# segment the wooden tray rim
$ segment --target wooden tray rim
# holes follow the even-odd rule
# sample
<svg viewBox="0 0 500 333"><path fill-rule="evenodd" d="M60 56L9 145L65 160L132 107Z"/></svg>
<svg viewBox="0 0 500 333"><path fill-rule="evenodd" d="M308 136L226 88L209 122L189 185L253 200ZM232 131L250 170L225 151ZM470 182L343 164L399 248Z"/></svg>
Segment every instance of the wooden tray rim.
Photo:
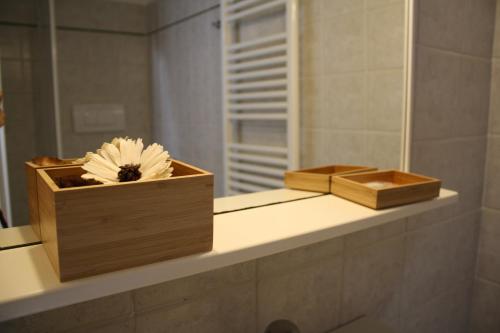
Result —
<svg viewBox="0 0 500 333"><path fill-rule="evenodd" d="M383 170L373 171L353 174L333 176L332 178L332 186L334 185L333 181L338 180L362 187L371 191L371 192L378 193L385 192L397 189L414 187L419 185L428 184L441 184L441 180L439 179L411 172L406 172L394 169L387 169ZM425 179L421 181L409 184L404 184L388 188L378 189L374 189L365 185L363 183L349 179L349 177L354 177L362 175L370 174L383 173L388 173L391 172L395 172L412 175L418 177Z"/></svg>
<svg viewBox="0 0 500 333"><path fill-rule="evenodd" d="M286 174L296 174L300 175L303 174L312 175L325 176L340 175L344 175L352 173L361 173L375 171L378 169L376 167L360 166L356 165L336 164L327 165L311 168L295 170L286 171ZM316 173L312 171L324 168L328 168L329 167L349 167L358 168L353 170L340 172L328 173Z"/></svg>
<svg viewBox="0 0 500 333"><path fill-rule="evenodd" d="M199 174L186 175L180 176L171 177L164 179L159 179L147 180L139 182L136 181L132 182L126 182L111 184L102 184L92 185L80 187L76 187L60 188L53 180L48 174L44 168L38 168L37 172L40 176L48 185L54 193L60 192L81 191L89 191L112 187L121 186L129 187L133 186L137 186L141 184L157 183L161 183L165 182L178 180L182 179L202 177L213 176L213 173L207 171L202 169L180 161L172 159L173 162L177 163L195 170L199 172ZM66 169L70 166L62 166L57 168L53 167L50 167L51 170L58 169ZM70 167L79 167L83 164L77 164Z"/></svg>

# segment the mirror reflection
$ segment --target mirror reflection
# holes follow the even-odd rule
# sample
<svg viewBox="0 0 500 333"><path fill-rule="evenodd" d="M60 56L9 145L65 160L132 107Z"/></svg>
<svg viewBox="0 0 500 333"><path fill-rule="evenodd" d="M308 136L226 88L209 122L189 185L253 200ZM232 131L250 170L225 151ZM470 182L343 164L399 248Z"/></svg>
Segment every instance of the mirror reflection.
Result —
<svg viewBox="0 0 500 333"><path fill-rule="evenodd" d="M351 164L384 168L399 168L401 159L405 94L405 0L345 1L300 0L298 9L297 48L289 48L290 32L286 15L278 8L263 15L235 24L221 20L219 0L184 1L180 0L39 0L3 0L0 5L0 76L6 122L0 131L1 208L8 226L28 225L28 205L24 164L35 156L80 157L117 137L142 138L146 144L156 142L165 146L173 158L198 166L215 173L215 197L283 187L283 171L291 167L302 168L333 164ZM268 38L263 47L255 45L254 41Z"/></svg>

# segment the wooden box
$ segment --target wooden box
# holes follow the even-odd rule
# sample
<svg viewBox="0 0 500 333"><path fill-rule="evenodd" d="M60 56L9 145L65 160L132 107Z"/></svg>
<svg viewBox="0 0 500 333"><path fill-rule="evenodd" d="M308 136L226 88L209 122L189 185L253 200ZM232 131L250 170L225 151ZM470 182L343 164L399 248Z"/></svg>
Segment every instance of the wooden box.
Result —
<svg viewBox="0 0 500 333"><path fill-rule="evenodd" d="M42 241L48 256L61 281L66 281L78 278L156 262L212 250L213 235L213 174L178 161L173 161L174 172L172 178L139 182L129 182L65 188L59 188L54 180L60 177L80 175L86 172L80 167L55 168L38 170L38 181L39 213Z"/></svg>
<svg viewBox="0 0 500 333"><path fill-rule="evenodd" d="M375 170L377 169L363 166L341 165L332 165L327 166L291 171L287 171L285 174L285 185L287 188L310 191L328 193L330 192L330 185L332 176L348 174Z"/></svg>
<svg viewBox="0 0 500 333"><path fill-rule="evenodd" d="M70 164L74 159L64 160L68 165L41 165L31 162L32 161L25 162L26 179L27 187L28 198L29 220L35 234L41 239L38 210L38 203L37 180L37 170L42 169L47 169L49 168L74 166L79 164Z"/></svg>
<svg viewBox="0 0 500 333"><path fill-rule="evenodd" d="M427 200L439 196L441 181L437 179L421 175L393 170L387 170L383 171L378 171L332 177L331 192L336 195L374 209L381 209L406 204Z"/></svg>

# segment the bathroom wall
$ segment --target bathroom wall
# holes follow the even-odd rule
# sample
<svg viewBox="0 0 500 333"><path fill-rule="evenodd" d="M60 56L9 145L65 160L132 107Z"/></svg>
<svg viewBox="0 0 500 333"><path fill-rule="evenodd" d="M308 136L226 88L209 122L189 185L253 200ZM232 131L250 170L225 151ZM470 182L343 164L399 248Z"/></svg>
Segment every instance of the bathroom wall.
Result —
<svg viewBox="0 0 500 333"><path fill-rule="evenodd" d="M327 332L362 315L368 314L391 326L398 332L410 333L443 332L449 333L462 332L456 317L463 318L468 315L461 306L462 294L454 294L457 305L446 309L447 303L440 299L434 300L430 309L415 307L405 302L404 291L410 288L415 298L421 293L428 294L427 286L432 283L432 277L424 275L419 271L429 265L438 269L443 262L427 261L434 255L441 256L431 244L445 237L455 245L467 239L470 228L466 220L455 223L442 224L435 234L427 237L414 232L413 222L398 220L384 225L323 242L197 275L26 317L0 324L1 332L29 331L33 329L55 332L59 331L72 332L96 331L101 332L203 332L207 333L216 332L261 333L269 323L277 319L288 319L296 323L303 333ZM435 310L432 322L421 321L426 313ZM432 330L431 323L442 322L441 330ZM463 267L449 261L448 266L453 266L458 274ZM417 262L411 259L417 253L421 253Z"/></svg>
<svg viewBox="0 0 500 333"><path fill-rule="evenodd" d="M481 222L474 296L471 315L471 332L478 333L500 332L500 326L500 195L500 64L500 5L497 1L495 25L496 24L493 44L491 76L491 85L490 108L488 136L488 144L486 160L482 217Z"/></svg>
<svg viewBox="0 0 500 333"><path fill-rule="evenodd" d="M467 332L474 274L478 230L480 222L487 137L492 43L496 0L421 0L416 2L416 19L414 89L411 153L411 170L443 179L443 186L458 191L460 195L459 204L414 218L409 225L413 228L412 237L420 239L422 251L407 251L407 260L414 262L415 269L413 275L407 275L411 282L408 290L403 291L405 302L411 306L403 317L408 316L421 327L420 332ZM480 329L473 318L470 332L494 332ZM480 298L485 289L476 284L474 300ZM456 233L463 234L459 242L450 241Z"/></svg>
<svg viewBox="0 0 500 333"><path fill-rule="evenodd" d="M221 76L220 31L211 24L219 19L219 9L217 0L203 1L161 0L150 5L150 20L155 24L152 28L152 36L153 110L153 135L156 141L166 146L174 158L182 160L208 170L215 174L215 196L223 195L222 182L223 178L222 135Z"/></svg>
<svg viewBox="0 0 500 333"><path fill-rule="evenodd" d="M8 153L8 167L11 196L13 221L14 225L20 225L28 223L28 212L26 186L24 170L24 162L32 158L36 153L37 149L36 144L35 107L34 103L35 95L34 89L35 79L33 73L33 66L35 61L34 40L36 33L37 13L34 1L26 0L21 1L13 0L0 1L0 59L2 67L2 80L4 92L4 106L6 114L6 138Z"/></svg>
<svg viewBox="0 0 500 333"><path fill-rule="evenodd" d="M403 111L403 82L405 23L405 0L394 0L368 1L370 0L335 1L311 0L300 1L301 59L301 134L302 138L301 153L301 161L304 166L310 166L335 163L347 163L377 166L383 168L400 168L402 115Z"/></svg>
<svg viewBox="0 0 500 333"><path fill-rule="evenodd" d="M146 143L151 143L151 106L150 41L148 31L147 6L119 2L92 0L88 1L68 0L56 0L56 12L60 105L64 157L80 157L87 151L93 151L104 142L118 136L142 137ZM79 104L119 104L124 106L126 123L124 130L93 133L76 133L73 123L73 107Z"/></svg>

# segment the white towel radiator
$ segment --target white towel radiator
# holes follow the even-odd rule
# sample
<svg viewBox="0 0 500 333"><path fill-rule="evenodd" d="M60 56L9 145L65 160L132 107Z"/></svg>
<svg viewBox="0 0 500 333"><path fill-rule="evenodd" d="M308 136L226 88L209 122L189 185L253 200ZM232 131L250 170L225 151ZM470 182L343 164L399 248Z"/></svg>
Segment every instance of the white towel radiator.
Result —
<svg viewBox="0 0 500 333"><path fill-rule="evenodd" d="M298 13L297 0L221 0L222 56L224 143L224 186L226 195L261 191L283 187L283 174L285 170L299 168L299 112L298 51ZM254 122L258 125L268 122L278 122L285 128L286 136L282 141L286 145L258 144L246 141L239 133L247 122ZM244 38L241 26L258 25L267 20L281 20L283 31L273 31L268 34L258 34L258 37Z"/></svg>

